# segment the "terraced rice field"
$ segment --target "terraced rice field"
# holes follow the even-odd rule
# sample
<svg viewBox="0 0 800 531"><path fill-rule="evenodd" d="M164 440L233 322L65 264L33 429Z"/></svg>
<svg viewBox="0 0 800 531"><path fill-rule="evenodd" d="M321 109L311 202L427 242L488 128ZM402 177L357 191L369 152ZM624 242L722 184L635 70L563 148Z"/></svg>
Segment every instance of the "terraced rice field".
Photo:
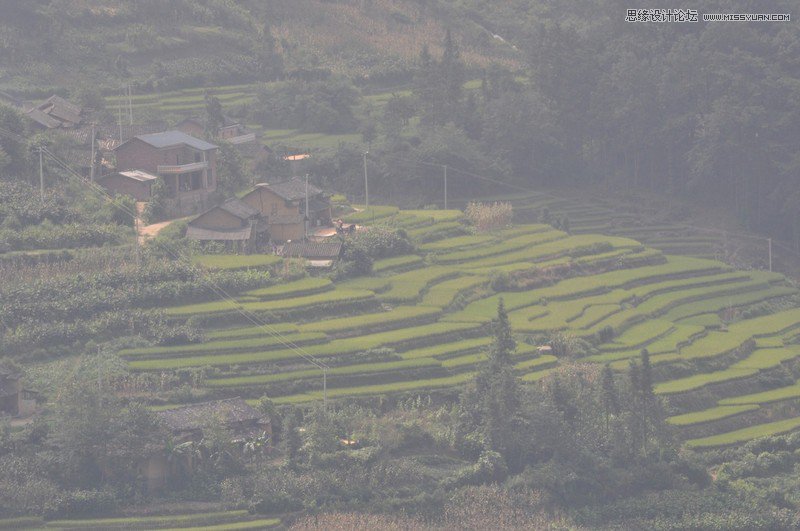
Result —
<svg viewBox="0 0 800 531"><path fill-rule="evenodd" d="M137 348L120 352L134 371L159 371L211 367L200 391L213 396L241 396L254 401L265 394L278 403L308 403L322 398L322 371L306 361L309 355L326 364L328 398L359 397L399 393L448 392L470 380L484 359L491 340L490 322L502 297L519 344L514 368L526 383L540 380L565 362L548 353L541 354L533 342L557 330L588 340L596 350L582 362L606 364L620 371L646 347L654 366L659 376L656 392L678 405L669 421L679 429L708 425L709 435L691 443L696 447L730 444L755 433L792 429L790 419L774 419L767 411L771 404L800 398L800 384L787 385L785 374L778 389L759 388L761 377L794 365L800 357L800 349L790 341L800 332L800 310L790 304L798 292L780 275L755 271L737 271L720 262L704 258L670 255L644 247L636 240L614 235L569 234L541 224L521 225L486 234L468 234L454 211L400 211L394 207L374 206L350 215L350 221L403 226L419 245L415 254L377 261L372 276L336 282L313 277L239 294L234 302L209 301L165 308L166 315L177 322L199 315L208 326L205 343ZM534 278L528 290L495 292L490 281L500 271ZM757 317L724 323L722 318L770 301L781 301L781 309ZM206 267L238 268L259 257L198 257ZM707 397L696 410L687 409L679 399L687 393L712 392L725 387L716 404ZM764 412L764 429L739 432L736 422ZM254 326L238 314L243 309L269 322L267 327ZM712 432L724 425L725 433Z"/></svg>
<svg viewBox="0 0 800 531"><path fill-rule="evenodd" d="M266 518L252 515L245 510L233 510L217 512L150 516L138 517L55 520L45 521L39 518L23 518L0 520L0 529L80 529L84 530L95 529L144 529L181 530L185 531L258 530L274 528L281 524L281 520L277 518Z"/></svg>

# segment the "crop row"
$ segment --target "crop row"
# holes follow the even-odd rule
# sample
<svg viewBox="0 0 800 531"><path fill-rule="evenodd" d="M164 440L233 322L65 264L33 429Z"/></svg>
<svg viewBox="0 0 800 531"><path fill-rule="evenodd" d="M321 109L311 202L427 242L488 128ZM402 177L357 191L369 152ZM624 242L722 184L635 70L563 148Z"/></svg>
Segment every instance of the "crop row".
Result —
<svg viewBox="0 0 800 531"><path fill-rule="evenodd" d="M254 351L235 354L213 355L151 360L138 360L130 362L130 367L135 370L164 370L188 367L214 366L240 364L258 364L296 359L300 360L304 356L329 357L355 353L374 348L397 346L404 343L435 342L435 340L452 334L472 332L479 328L476 324L462 323L435 323L416 327L405 328L350 338L338 339L325 344L305 347L301 350L293 349L285 349L269 351Z"/></svg>
<svg viewBox="0 0 800 531"><path fill-rule="evenodd" d="M262 336L248 338L212 341L201 343L170 346L162 346L128 349L123 349L119 353L122 357L142 359L159 358L199 355L206 353L212 353L219 354L249 351L256 349L270 350L284 346L288 343L303 345L322 342L326 338L325 334L314 332L287 334L280 333L270 329L269 324L262 328Z"/></svg>
<svg viewBox="0 0 800 531"><path fill-rule="evenodd" d="M327 290L333 287L332 281L328 278L314 277L308 277L296 281L284 283L242 293L239 299L243 301L258 300L264 301L312 294Z"/></svg>
<svg viewBox="0 0 800 531"><path fill-rule="evenodd" d="M390 289L378 295L379 300L386 302L399 303L405 303L417 301L424 290L434 283L457 275L460 273L452 268L439 266L432 266L420 270L416 270L387 277L390 284Z"/></svg>
<svg viewBox="0 0 800 531"><path fill-rule="evenodd" d="M328 292L292 298L260 302L246 302L240 303L227 300L223 300L166 308L167 315L179 317L188 317L194 315L229 313L238 309L250 312L264 312L294 310L307 308L322 304L339 303L362 301L374 297L374 293L366 290L356 290L339 289Z"/></svg>
<svg viewBox="0 0 800 531"><path fill-rule="evenodd" d="M194 262L209 269L230 270L235 270L253 268L261 269L270 267L282 261L281 257L270 254L254 254L252 255L196 255L191 258Z"/></svg>

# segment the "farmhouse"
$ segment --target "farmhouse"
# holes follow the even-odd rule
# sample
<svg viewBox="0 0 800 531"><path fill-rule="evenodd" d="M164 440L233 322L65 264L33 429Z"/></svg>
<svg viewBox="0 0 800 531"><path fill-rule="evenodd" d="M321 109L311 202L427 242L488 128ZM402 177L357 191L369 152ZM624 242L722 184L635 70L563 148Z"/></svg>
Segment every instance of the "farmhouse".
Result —
<svg viewBox="0 0 800 531"><path fill-rule="evenodd" d="M112 194L128 195L139 201L148 201L151 197L151 190L153 183L157 180L157 176L142 170L129 170L112 173L99 179L97 182Z"/></svg>
<svg viewBox="0 0 800 531"><path fill-rule="evenodd" d="M170 433L172 448L201 443L205 430L211 428L223 428L234 441L243 441L258 439L268 442L272 435L271 420L250 406L243 399L233 398L194 404L157 412L158 417ZM182 473L191 474L194 468L194 456L189 452L178 459L170 459L165 451L152 456L142 467L142 474L146 479L149 490L163 487L169 478Z"/></svg>
<svg viewBox="0 0 800 531"><path fill-rule="evenodd" d="M179 131L168 131L164 132L136 136L124 142L114 149L118 170L141 170L163 178L167 189L168 203L167 208L175 214L180 215L190 214L207 207L210 195L216 190L216 156L217 146Z"/></svg>
<svg viewBox="0 0 800 531"><path fill-rule="evenodd" d="M78 126L81 122L81 118L82 110L80 106L71 103L59 96L53 95L38 106L27 109L24 113L36 126L43 129L70 128Z"/></svg>
<svg viewBox="0 0 800 531"><path fill-rule="evenodd" d="M186 237L193 240L225 242L232 250L242 252L249 252L256 249L263 240L266 233L267 227L262 218L260 212L237 198L232 198L219 205L211 208L190 221L187 230Z"/></svg>
<svg viewBox="0 0 800 531"><path fill-rule="evenodd" d="M308 228L331 224L331 208L329 196L320 189L299 179L293 179L282 183L272 184L263 183L256 185L255 189L243 196L242 200L253 208L257 209L266 220L271 239L278 241L298 240L304 238L306 233L306 197L308 197Z"/></svg>

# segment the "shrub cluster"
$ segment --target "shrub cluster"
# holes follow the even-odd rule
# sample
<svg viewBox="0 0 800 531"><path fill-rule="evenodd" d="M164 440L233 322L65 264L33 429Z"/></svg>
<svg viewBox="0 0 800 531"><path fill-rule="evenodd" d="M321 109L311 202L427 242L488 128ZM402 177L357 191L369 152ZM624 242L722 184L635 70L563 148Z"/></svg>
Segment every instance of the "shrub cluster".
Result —
<svg viewBox="0 0 800 531"><path fill-rule="evenodd" d="M467 218L479 232L483 232L501 228L506 226L510 223L513 216L513 209L511 203L507 202L482 203L470 202L467 206L465 213Z"/></svg>

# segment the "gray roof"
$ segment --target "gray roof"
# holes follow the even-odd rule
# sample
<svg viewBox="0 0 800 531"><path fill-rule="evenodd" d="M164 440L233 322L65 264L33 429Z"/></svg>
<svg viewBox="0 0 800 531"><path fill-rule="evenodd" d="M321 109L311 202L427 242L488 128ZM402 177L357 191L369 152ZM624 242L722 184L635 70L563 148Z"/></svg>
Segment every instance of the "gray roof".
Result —
<svg viewBox="0 0 800 531"><path fill-rule="evenodd" d="M243 220L245 220L258 215L261 211L256 210L237 198L232 198L227 200L218 207L223 210Z"/></svg>
<svg viewBox="0 0 800 531"><path fill-rule="evenodd" d="M282 251L282 256L293 257L297 257L313 259L331 259L338 258L341 252L342 246L342 242L323 242L319 243L313 242L291 242L284 245Z"/></svg>
<svg viewBox="0 0 800 531"><path fill-rule="evenodd" d="M256 186L267 188L285 200L291 201L305 198L306 194L306 190L305 181L300 179L290 179L292 180L274 184L261 183ZM308 193L310 197L319 195L323 193L321 189L310 183L308 185Z"/></svg>
<svg viewBox="0 0 800 531"><path fill-rule="evenodd" d="M51 129L59 127L61 125L61 121L34 107L28 110L24 113L27 117L39 124L47 128Z"/></svg>
<svg viewBox="0 0 800 531"><path fill-rule="evenodd" d="M213 423L220 423L228 426L239 423L252 423L265 422L269 420L242 399L240 397L193 404L177 408L160 411L156 413L172 432L182 432L199 430Z"/></svg>
<svg viewBox="0 0 800 531"><path fill-rule="evenodd" d="M165 131L167 127L166 121L158 120L142 124L123 124L121 128L118 124L110 123L97 125L97 138L108 139L112 139L119 142L120 136L120 128L122 135L122 142L139 135L150 134Z"/></svg>
<svg viewBox="0 0 800 531"><path fill-rule="evenodd" d="M141 135L134 137L156 148L162 148L185 144L201 151L215 150L218 146L194 137L180 131L166 131L164 132Z"/></svg>
<svg viewBox="0 0 800 531"><path fill-rule="evenodd" d="M121 175L142 182L152 181L156 180L158 177L142 170L131 170L127 171L123 171L117 172Z"/></svg>

